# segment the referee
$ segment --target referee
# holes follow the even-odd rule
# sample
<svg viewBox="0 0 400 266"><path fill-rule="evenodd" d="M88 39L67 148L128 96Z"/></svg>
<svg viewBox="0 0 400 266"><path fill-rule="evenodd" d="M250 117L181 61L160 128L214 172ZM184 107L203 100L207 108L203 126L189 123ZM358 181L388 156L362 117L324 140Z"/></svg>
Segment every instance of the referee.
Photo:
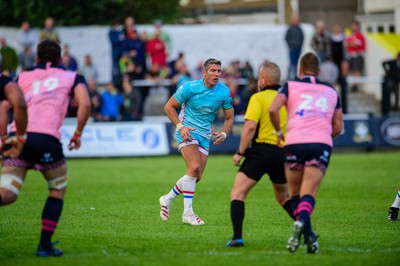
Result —
<svg viewBox="0 0 400 266"><path fill-rule="evenodd" d="M294 219L284 169L284 163L285 157L283 149L277 146L277 134L271 122L269 114L269 107L277 94L280 87L279 83L281 74L278 65L272 62L267 61L262 64L258 73L258 92L253 95L250 100L245 115L245 123L242 132L240 144L236 154L233 157L233 162L236 166L240 166L231 192L231 218L234 232L233 237L226 245L228 247L240 247L244 245L242 237L242 232L245 208L245 199L250 189L255 186L264 174L268 174L273 186L276 199L281 206L288 212L290 216ZM287 112L283 107L280 112L281 129L285 132L286 128ZM241 160L245 157L243 163L240 167ZM251 144L250 148L247 147Z"/></svg>

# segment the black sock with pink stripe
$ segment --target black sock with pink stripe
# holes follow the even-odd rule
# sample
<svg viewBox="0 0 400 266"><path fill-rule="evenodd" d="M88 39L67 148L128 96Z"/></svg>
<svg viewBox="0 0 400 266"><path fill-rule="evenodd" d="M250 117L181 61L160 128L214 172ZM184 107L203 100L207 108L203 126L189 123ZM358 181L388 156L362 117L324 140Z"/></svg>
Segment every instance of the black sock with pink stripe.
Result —
<svg viewBox="0 0 400 266"><path fill-rule="evenodd" d="M41 236L40 243L44 249L51 249L51 238L57 226L62 210L63 205L63 201L64 200L52 197L48 197L42 213L42 223Z"/></svg>

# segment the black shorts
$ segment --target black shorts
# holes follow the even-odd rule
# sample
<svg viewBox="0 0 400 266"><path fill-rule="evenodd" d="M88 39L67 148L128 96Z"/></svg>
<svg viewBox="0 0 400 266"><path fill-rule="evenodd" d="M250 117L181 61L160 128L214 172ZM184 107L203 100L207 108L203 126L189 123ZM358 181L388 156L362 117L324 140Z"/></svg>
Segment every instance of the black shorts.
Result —
<svg viewBox="0 0 400 266"><path fill-rule="evenodd" d="M252 147L246 150L245 159L239 169L239 172L242 172L255 181L259 181L264 174L268 174L271 181L276 184L283 184L287 183L284 171L284 149L280 148L275 145L267 144L257 144Z"/></svg>
<svg viewBox="0 0 400 266"><path fill-rule="evenodd" d="M22 151L20 155L17 159L13 159L6 156L3 161L3 166L10 166L21 167L30 169L31 168L36 170L45 171L57 168L66 163L64 155L61 142L53 136L47 134L37 133L27 133L27 140ZM6 145L4 149L5 150L9 149L11 145ZM11 133L10 135L15 135L15 133Z"/></svg>
<svg viewBox="0 0 400 266"><path fill-rule="evenodd" d="M285 167L292 170L303 170L305 166L313 166L317 167L324 173L326 172L329 162L331 154L332 147L326 144L318 143L307 143L305 144L294 144L285 146L285 157L286 155L285 163Z"/></svg>
<svg viewBox="0 0 400 266"><path fill-rule="evenodd" d="M349 62L349 68L350 72L357 71L363 73L364 69L364 57L361 55L357 55L359 56L350 57Z"/></svg>

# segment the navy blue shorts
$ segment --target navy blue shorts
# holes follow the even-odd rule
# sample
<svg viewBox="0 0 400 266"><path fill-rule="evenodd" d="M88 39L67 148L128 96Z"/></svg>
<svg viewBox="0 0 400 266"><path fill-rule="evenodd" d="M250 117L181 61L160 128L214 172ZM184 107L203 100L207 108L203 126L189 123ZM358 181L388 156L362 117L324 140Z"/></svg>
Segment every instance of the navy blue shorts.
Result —
<svg viewBox="0 0 400 266"><path fill-rule="evenodd" d="M64 156L61 142L55 137L47 134L37 133L27 133L27 140L22 151L22 152L18 158L14 159L7 157L4 158L2 165L5 166L9 166L20 167L29 169L33 169L43 171L51 170L59 167L66 163L65 156ZM4 149L5 150L9 149L11 145L6 145ZM15 133L11 133L10 136L15 135Z"/></svg>
<svg viewBox="0 0 400 266"><path fill-rule="evenodd" d="M260 180L264 174L268 174L271 181L276 184L285 184L287 183L284 171L284 149L280 148L275 145L267 144L261 144L259 143L247 149L245 153L245 159L239 169L239 172L243 172L247 176L252 179L256 181Z"/></svg>
<svg viewBox="0 0 400 266"><path fill-rule="evenodd" d="M293 170L303 170L305 166L314 166L320 169L324 173L326 172L329 162L331 154L332 147L326 144L318 143L307 143L303 144L294 144L285 146L285 168Z"/></svg>

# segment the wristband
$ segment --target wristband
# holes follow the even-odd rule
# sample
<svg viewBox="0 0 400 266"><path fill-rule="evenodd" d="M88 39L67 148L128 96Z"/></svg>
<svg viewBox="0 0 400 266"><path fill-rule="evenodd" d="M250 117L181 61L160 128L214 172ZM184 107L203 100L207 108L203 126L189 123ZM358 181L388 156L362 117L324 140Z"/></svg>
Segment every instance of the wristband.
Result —
<svg viewBox="0 0 400 266"><path fill-rule="evenodd" d="M177 125L176 123L176 127L178 131L181 130L184 126L180 121Z"/></svg>
<svg viewBox="0 0 400 266"><path fill-rule="evenodd" d="M78 130L77 129L74 133L74 136L72 137L76 137L80 138L82 134L82 132Z"/></svg>
<svg viewBox="0 0 400 266"><path fill-rule="evenodd" d="M22 135L16 135L16 139L19 143L20 142L24 143L25 142L27 138L27 134L25 133Z"/></svg>
<svg viewBox="0 0 400 266"><path fill-rule="evenodd" d="M6 134L5 136L1 136L1 145L3 146L5 144L8 137Z"/></svg>
<svg viewBox="0 0 400 266"><path fill-rule="evenodd" d="M279 131L275 131L275 135L279 136L283 135L282 131L280 129Z"/></svg>
<svg viewBox="0 0 400 266"><path fill-rule="evenodd" d="M227 135L225 132L221 132L220 134L225 137L223 138L226 139Z"/></svg>
<svg viewBox="0 0 400 266"><path fill-rule="evenodd" d="M240 152L241 151L237 150L236 154L242 156L246 155L245 154Z"/></svg>

